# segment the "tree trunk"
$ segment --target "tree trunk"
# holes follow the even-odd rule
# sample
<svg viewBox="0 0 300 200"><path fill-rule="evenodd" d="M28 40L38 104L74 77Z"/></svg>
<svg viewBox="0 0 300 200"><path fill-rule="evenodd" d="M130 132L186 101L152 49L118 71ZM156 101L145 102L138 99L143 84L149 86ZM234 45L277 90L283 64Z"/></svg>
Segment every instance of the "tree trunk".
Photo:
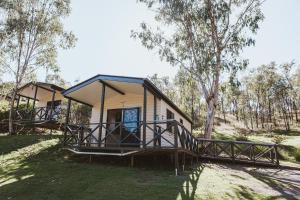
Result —
<svg viewBox="0 0 300 200"><path fill-rule="evenodd" d="M13 118L15 113L14 110L14 103L15 103L17 87L16 86L13 90L10 103L9 119L9 134L11 135L15 134L14 128L13 125Z"/></svg>
<svg viewBox="0 0 300 200"><path fill-rule="evenodd" d="M293 105L295 114L296 122L300 121L298 119L298 112L297 114L298 111L295 101L293 101Z"/></svg>
<svg viewBox="0 0 300 200"><path fill-rule="evenodd" d="M207 105L207 112L205 125L204 136L207 139L211 139L211 135L213 128L213 124L214 120L215 110L214 99L212 99L214 98L210 99Z"/></svg>
<svg viewBox="0 0 300 200"><path fill-rule="evenodd" d="M269 123L273 122L272 121L272 115L271 102L270 97L268 97L268 113Z"/></svg>
<svg viewBox="0 0 300 200"><path fill-rule="evenodd" d="M224 99L222 95L221 102L222 110L224 122L226 125L226 114L224 108Z"/></svg>

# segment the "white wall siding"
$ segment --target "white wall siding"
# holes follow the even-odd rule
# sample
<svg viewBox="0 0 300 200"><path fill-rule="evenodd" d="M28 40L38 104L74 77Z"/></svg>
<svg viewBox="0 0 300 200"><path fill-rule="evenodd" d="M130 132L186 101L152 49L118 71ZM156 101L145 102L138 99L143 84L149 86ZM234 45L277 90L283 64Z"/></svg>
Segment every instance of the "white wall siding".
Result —
<svg viewBox="0 0 300 200"><path fill-rule="evenodd" d="M143 121L143 98L144 100L143 94L126 93L125 95L117 95L110 97L105 98L104 107L103 119L103 123L106 123L107 119L107 111L110 109L131 108L138 107L140 110L140 120ZM158 98L157 99L157 112L158 120L166 120L166 109L168 109L174 113L174 118L179 122L181 118L185 127L190 130L191 126L190 122L189 122L164 101ZM146 118L147 122L153 122L154 118L154 98L153 93L147 92L147 111ZM99 123L100 117L100 96L99 98L99 102L94 105L93 104L91 119L90 118L91 128L95 128L97 126L92 123ZM146 144L153 139L153 131L147 127L146 132ZM162 135L171 142L174 143L174 134L166 132ZM163 146L172 146L162 138L161 141ZM97 138L99 137L98 132L100 131L95 131L93 135ZM102 138L104 138L106 130L102 129ZM143 134L143 128L141 127L140 134L142 140ZM159 126L161 126L165 129L167 125L164 124ZM154 128L153 124L149 125L149 127ZM152 141L149 145L150 146L154 145Z"/></svg>

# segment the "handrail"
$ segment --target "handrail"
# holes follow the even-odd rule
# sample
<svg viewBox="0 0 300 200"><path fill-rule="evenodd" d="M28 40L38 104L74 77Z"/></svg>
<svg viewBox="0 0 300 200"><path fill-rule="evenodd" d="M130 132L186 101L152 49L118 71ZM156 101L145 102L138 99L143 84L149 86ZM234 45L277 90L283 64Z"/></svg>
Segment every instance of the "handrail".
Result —
<svg viewBox="0 0 300 200"><path fill-rule="evenodd" d="M64 145L67 146L78 149L85 148L123 149L128 148L135 150L140 149L168 148L177 149L182 149L193 153L201 158L212 159L225 159L233 161L238 161L279 165L277 145L268 143L258 143L246 141L232 141L197 138L191 134L189 130L184 127L184 125L174 120L165 120L163 121L147 121L145 124L147 134L146 139L142 137L141 131L144 125L143 121L102 123L102 127L100 123L78 124L66 124ZM102 138L98 138L98 132L101 127L104 135Z"/></svg>
<svg viewBox="0 0 300 200"><path fill-rule="evenodd" d="M46 106L48 107L41 107L31 108L15 109L14 112L14 118L15 120L26 121L35 121L37 120L41 121L48 120L57 121L59 118L62 110L60 106L50 107Z"/></svg>
<svg viewBox="0 0 300 200"><path fill-rule="evenodd" d="M148 148L181 148L197 153L196 144L196 138L183 126L177 126L180 124L175 120L165 120L161 121L155 120L157 121L148 121L145 123L147 135L147 139L142 137L142 129L144 125L143 121L118 122L108 123L102 123L102 129L105 134L102 138L98 138L98 134L100 126L100 123L76 124L66 124L65 143L67 145L79 147L95 146L102 147L117 146L121 147Z"/></svg>

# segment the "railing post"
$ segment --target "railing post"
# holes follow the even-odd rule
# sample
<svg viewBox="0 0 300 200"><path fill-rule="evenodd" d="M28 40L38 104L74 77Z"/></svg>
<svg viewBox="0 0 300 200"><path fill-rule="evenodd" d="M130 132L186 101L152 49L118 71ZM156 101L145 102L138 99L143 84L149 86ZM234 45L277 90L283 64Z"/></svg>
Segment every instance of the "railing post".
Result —
<svg viewBox="0 0 300 200"><path fill-rule="evenodd" d="M78 147L81 147L81 143L84 130L84 129L83 125L81 125L78 135Z"/></svg>
<svg viewBox="0 0 300 200"><path fill-rule="evenodd" d="M98 145L99 147L101 144L102 135L103 119L104 108L105 94L106 85L102 82L102 87L101 98L100 113L99 126L99 130Z"/></svg>
<svg viewBox="0 0 300 200"><path fill-rule="evenodd" d="M65 122L65 125L64 138L63 144L66 145L67 131L67 127L69 123L70 114L71 104L71 99L68 99L67 110Z"/></svg>
<svg viewBox="0 0 300 200"><path fill-rule="evenodd" d="M254 153L255 147L252 143L251 145L250 152L250 160L254 162L255 162L255 157Z"/></svg>
<svg viewBox="0 0 300 200"><path fill-rule="evenodd" d="M157 118L156 120L157 110L157 99L155 94L152 96L154 97L153 102L154 100L153 105L154 103L153 110L153 118L154 122L153 127L154 132L153 135L154 138L157 136L157 127L156 122ZM156 139L153 140L153 146L156 146Z"/></svg>
<svg viewBox="0 0 300 200"><path fill-rule="evenodd" d="M144 91L143 106L143 148L146 148L146 120L147 104L147 89L145 85L144 86Z"/></svg>
<svg viewBox="0 0 300 200"><path fill-rule="evenodd" d="M52 120L52 115L54 107L55 93L56 93L53 89L52 97L51 108L50 109L49 120Z"/></svg>
<svg viewBox="0 0 300 200"><path fill-rule="evenodd" d="M231 155L233 162L235 159L235 154L234 147L234 143L232 140L230 146L231 144Z"/></svg>
<svg viewBox="0 0 300 200"><path fill-rule="evenodd" d="M38 88L38 87L35 83L35 89L34 98L32 111L31 116L31 121L33 117L34 119L35 117L35 106L37 94Z"/></svg>
<svg viewBox="0 0 300 200"><path fill-rule="evenodd" d="M161 127L159 125L158 129L159 137L158 138L158 142L160 148L161 146Z"/></svg>
<svg viewBox="0 0 300 200"><path fill-rule="evenodd" d="M276 165L279 166L279 161L278 154L278 150L277 145L274 145L275 153L275 155Z"/></svg>
<svg viewBox="0 0 300 200"><path fill-rule="evenodd" d="M175 125L174 129L175 127L174 140L174 146L177 150L178 146L178 133L179 131L177 122L174 120L173 123L174 127Z"/></svg>
<svg viewBox="0 0 300 200"><path fill-rule="evenodd" d="M28 111L29 107L29 104L30 98L27 98L26 108Z"/></svg>
<svg viewBox="0 0 300 200"><path fill-rule="evenodd" d="M16 110L18 110L20 101L20 97L21 99L20 95L15 96L18 97L17 101Z"/></svg>

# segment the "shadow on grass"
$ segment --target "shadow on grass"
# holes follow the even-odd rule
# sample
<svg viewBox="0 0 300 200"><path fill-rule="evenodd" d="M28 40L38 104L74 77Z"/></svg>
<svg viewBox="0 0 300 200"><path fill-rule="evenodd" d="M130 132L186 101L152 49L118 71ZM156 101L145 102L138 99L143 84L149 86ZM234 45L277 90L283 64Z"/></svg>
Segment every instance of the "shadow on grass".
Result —
<svg viewBox="0 0 300 200"><path fill-rule="evenodd" d="M76 156L60 149L60 145L57 144L43 149L35 154L24 159L21 159L15 163L4 166L0 166L2 169L0 175L0 190L1 198L6 199L86 199L160 199L172 200L179 199L190 200L203 198L199 194L199 184L201 176L206 165L198 166L192 170L185 172L182 176L175 177L172 166L153 170L153 166L141 158L136 164L138 168L123 167L129 165L131 159L112 159L101 157L93 158L91 164L88 157ZM263 173L258 170L248 170L247 167L239 165L219 165L217 169L221 170L229 168L250 174L254 178L266 184L281 194L277 197L282 198L296 199L291 195L300 191L299 184L299 180L284 178L286 179L278 178L267 173ZM233 193L224 194L231 198L257 199L257 194L251 188L241 185L237 185L233 189ZM19 142L21 148L24 144ZM240 175L235 175L237 179Z"/></svg>
<svg viewBox="0 0 300 200"><path fill-rule="evenodd" d="M32 134L30 135L17 135L9 136L11 135L0 136L0 155L7 154L11 152L30 145L43 141L51 139L59 138L61 136L57 135L42 135Z"/></svg>
<svg viewBox="0 0 300 200"><path fill-rule="evenodd" d="M282 129L276 129L271 131L273 132L273 133L277 135L281 135L292 136L300 136L300 131L298 130L293 130L295 129L287 131Z"/></svg>
<svg viewBox="0 0 300 200"><path fill-rule="evenodd" d="M298 193L299 196L300 186L300 180L298 179L294 179L296 180L280 177L282 178L277 178L276 176L263 173L256 170L252 170L248 171L245 171L257 179L263 182L269 186L274 190L280 193L281 195L274 197L274 199L277 198L296 199L294 200L299 199L293 195Z"/></svg>
<svg viewBox="0 0 300 200"><path fill-rule="evenodd" d="M0 178L0 193L3 199L101 199L166 199L175 200L179 196L184 200L195 199L197 186L203 167L197 167L197 169L185 172L182 176L175 177L173 170L155 170L151 169L147 166L136 168L131 168L117 165L118 161L110 163L105 161L105 159L93 159L92 163L88 162L87 157L76 156L61 149L59 143L40 150L38 153L5 166L0 166L2 168ZM123 165L127 166L130 161L127 158L127 163L122 159ZM18 143L20 148L24 146L24 143Z"/></svg>

